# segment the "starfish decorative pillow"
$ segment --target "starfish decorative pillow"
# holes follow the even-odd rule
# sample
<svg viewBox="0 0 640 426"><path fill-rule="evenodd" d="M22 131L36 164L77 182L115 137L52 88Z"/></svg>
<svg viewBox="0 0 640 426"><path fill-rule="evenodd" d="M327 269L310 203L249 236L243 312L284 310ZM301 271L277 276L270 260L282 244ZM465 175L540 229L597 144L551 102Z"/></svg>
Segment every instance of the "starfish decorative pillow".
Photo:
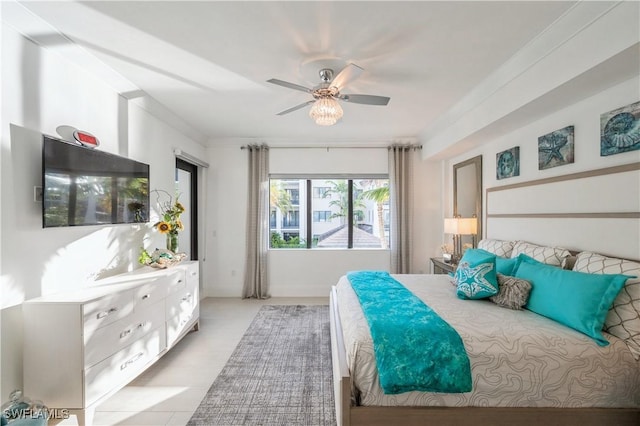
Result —
<svg viewBox="0 0 640 426"><path fill-rule="evenodd" d="M457 290L457 296L462 299L478 299L487 298L496 295L499 289L497 280L496 269L496 256L488 253L483 250L467 249L459 263L458 267L455 274L455 279Z"/></svg>

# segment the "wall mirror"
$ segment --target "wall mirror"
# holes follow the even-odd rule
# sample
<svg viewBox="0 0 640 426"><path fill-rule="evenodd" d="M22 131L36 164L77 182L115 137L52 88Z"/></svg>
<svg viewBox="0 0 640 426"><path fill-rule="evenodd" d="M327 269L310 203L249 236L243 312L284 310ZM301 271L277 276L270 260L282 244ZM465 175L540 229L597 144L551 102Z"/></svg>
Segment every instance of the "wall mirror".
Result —
<svg viewBox="0 0 640 426"><path fill-rule="evenodd" d="M471 244L475 247L477 242L482 238L482 157L481 155L457 164L453 165L453 210L454 216L459 216L465 218L476 216L477 220L477 236L462 236L462 244Z"/></svg>

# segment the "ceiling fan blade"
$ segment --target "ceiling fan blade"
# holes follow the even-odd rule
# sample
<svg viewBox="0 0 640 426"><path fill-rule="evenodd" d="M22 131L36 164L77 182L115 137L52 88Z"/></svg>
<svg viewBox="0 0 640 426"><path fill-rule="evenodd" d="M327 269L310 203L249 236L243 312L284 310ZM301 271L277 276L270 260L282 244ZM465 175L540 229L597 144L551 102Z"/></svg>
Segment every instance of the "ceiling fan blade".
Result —
<svg viewBox="0 0 640 426"><path fill-rule="evenodd" d="M339 90L341 90L350 82L354 80L363 72L363 68L360 67L352 63L350 63L337 74L332 81L330 85L335 87Z"/></svg>
<svg viewBox="0 0 640 426"><path fill-rule="evenodd" d="M387 105L391 98L388 97L372 95L350 94L340 95L339 98L347 102L354 103L372 105L378 105L382 106Z"/></svg>
<svg viewBox="0 0 640 426"><path fill-rule="evenodd" d="M315 102L315 99L311 100L293 107L283 111L277 114L278 115L284 115L302 108Z"/></svg>
<svg viewBox="0 0 640 426"><path fill-rule="evenodd" d="M303 86L277 79L268 79L267 82L278 85L288 88L301 91L308 93L312 93L312 89L307 88Z"/></svg>

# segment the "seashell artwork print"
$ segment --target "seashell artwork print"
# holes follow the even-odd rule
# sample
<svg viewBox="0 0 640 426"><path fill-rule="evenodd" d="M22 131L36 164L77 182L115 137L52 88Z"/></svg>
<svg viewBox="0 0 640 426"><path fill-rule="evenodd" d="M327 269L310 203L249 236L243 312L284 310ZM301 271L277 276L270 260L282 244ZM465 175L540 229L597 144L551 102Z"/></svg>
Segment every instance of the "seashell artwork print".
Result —
<svg viewBox="0 0 640 426"><path fill-rule="evenodd" d="M498 180L512 177L520 175L520 147L519 146L500 152L496 154L496 177Z"/></svg>
<svg viewBox="0 0 640 426"><path fill-rule="evenodd" d="M567 164L574 162L574 126L568 126L545 135L538 138L538 156L539 170L546 169Z"/></svg>
<svg viewBox="0 0 640 426"><path fill-rule="evenodd" d="M639 102L602 114L600 119L601 129L601 156L606 156L640 149L640 102Z"/></svg>

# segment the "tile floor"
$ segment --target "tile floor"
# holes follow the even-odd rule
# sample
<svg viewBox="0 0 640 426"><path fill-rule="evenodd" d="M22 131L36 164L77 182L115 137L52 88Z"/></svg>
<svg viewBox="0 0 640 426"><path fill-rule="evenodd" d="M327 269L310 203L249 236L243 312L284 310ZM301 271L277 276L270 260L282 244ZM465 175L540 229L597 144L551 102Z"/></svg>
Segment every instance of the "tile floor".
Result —
<svg viewBox="0 0 640 426"><path fill-rule="evenodd" d="M267 304L328 304L328 298L273 298L266 300L246 300L231 298L207 298L201 301L200 314L200 330L188 334L170 351L145 372L127 386L97 407L94 419L94 425L155 425L186 425L192 414L221 370L261 306ZM73 415L71 418L57 424L61 425L73 425L78 423Z"/></svg>

